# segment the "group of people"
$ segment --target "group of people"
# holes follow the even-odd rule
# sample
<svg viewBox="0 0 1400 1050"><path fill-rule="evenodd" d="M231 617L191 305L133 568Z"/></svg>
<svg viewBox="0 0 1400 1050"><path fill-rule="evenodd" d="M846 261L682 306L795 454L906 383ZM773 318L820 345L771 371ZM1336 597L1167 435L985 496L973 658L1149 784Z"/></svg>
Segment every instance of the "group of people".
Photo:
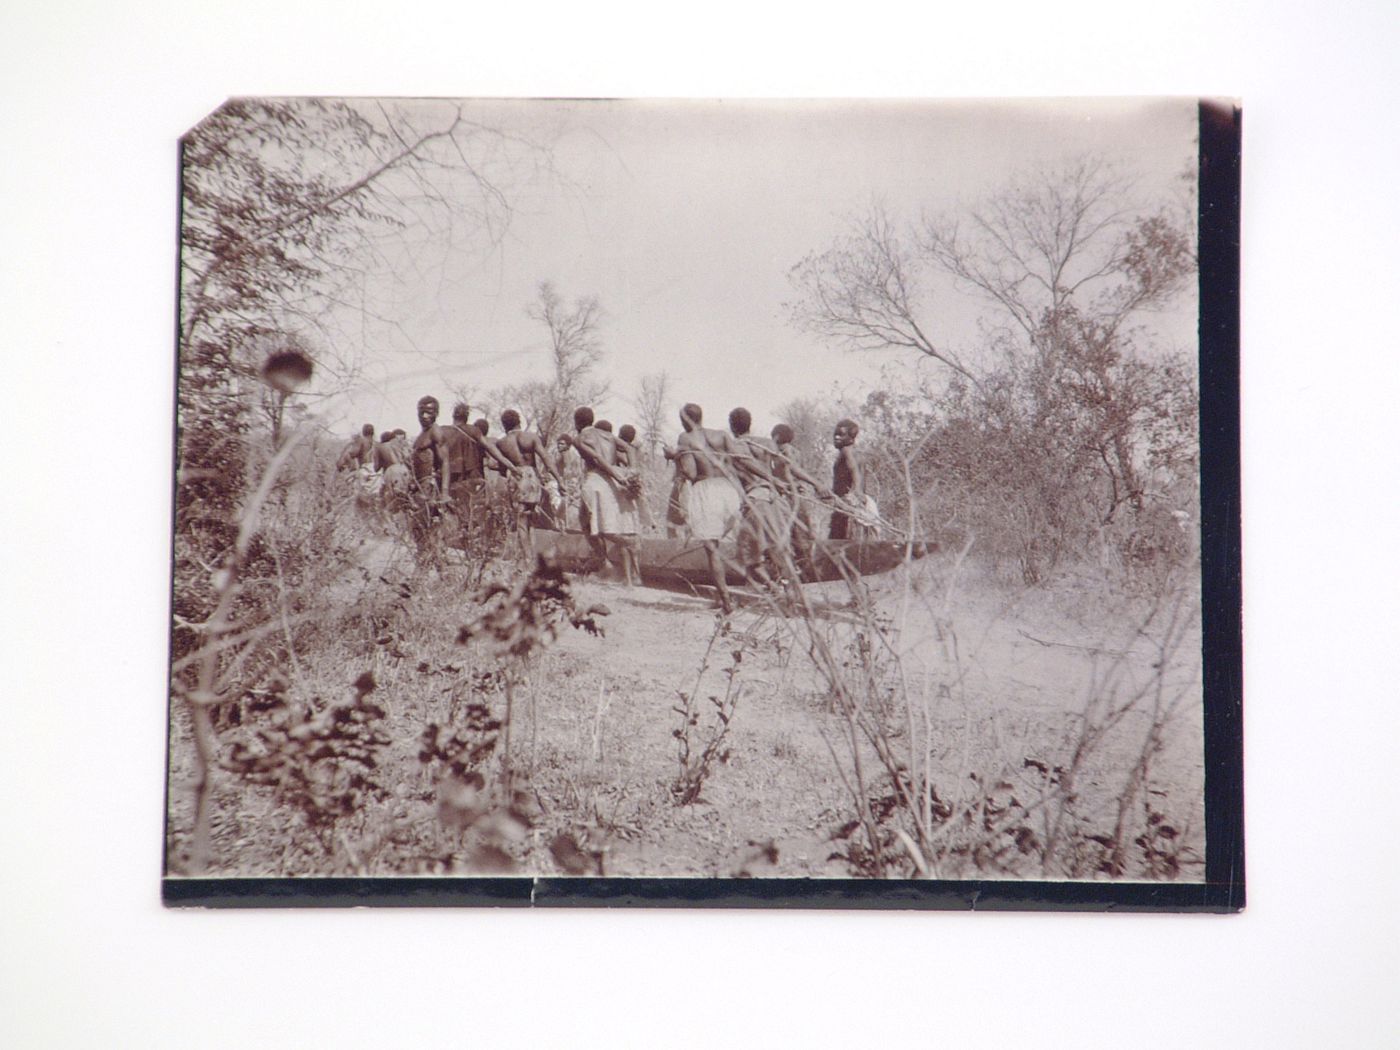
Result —
<svg viewBox="0 0 1400 1050"><path fill-rule="evenodd" d="M832 438L838 452L829 489L798 464L793 447L795 432L784 422L773 427L770 441L751 435L752 414L741 406L728 413L728 432L704 426L701 406L691 403L681 409L682 434L665 455L675 463L675 477L668 505L668 521L674 529L683 527L704 547L721 608L728 613L732 605L720 542L735 533L738 556L745 575L781 603L788 595L800 602L800 565L809 558L816 538L813 508L818 500L833 505L827 537L840 540L861 538L874 509L865 492L864 472L854 447L858 425L847 418L837 424Z"/></svg>
<svg viewBox="0 0 1400 1050"><path fill-rule="evenodd" d="M343 449L337 467L358 470L368 487L414 511L415 530L429 530L449 511L456 519L468 549L483 530L489 492L488 471L499 475L512 534L526 555L532 548L531 531L538 525L563 531L567 520L566 493L576 488L566 476L567 452L575 451L583 474L577 484L578 528L588 537L594 569L617 563L628 585L641 581L637 539L651 523L643 497L640 470L642 453L634 426L617 429L586 406L574 410L573 432L558 436L553 454L541 435L523 426L519 412L509 408L499 417L505 434L493 439L484 417L471 422L469 405L457 404L450 424L438 424L440 402L430 395L420 399L416 408L421 431L410 443L404 431L385 431L376 443L370 424ZM813 509L817 501L833 504L827 536L832 539L859 539L871 513L862 467L854 447L859 428L853 420L843 419L832 434L837 453L829 488L799 466L794 453L792 427L778 423L768 440L752 436L750 411L737 407L729 415L727 431L704 427L702 409L692 402L679 412L682 430L674 446L664 446L664 454L675 470L665 518L668 536L687 534L704 547L722 609L733 608L720 542L734 535L745 575L778 598L795 591L801 562L809 557L816 538Z"/></svg>
<svg viewBox="0 0 1400 1050"><path fill-rule="evenodd" d="M384 432L376 444L371 423L343 447L336 468L355 471L361 493L367 500L379 500L389 511L406 511L419 542L440 531L445 520L461 532L455 536L468 550L484 548L502 516L506 517L505 531L514 535L523 552L531 550L530 531L537 526L564 529L565 517L564 494L566 485L564 469L539 434L523 427L519 413L511 408L500 415L504 435L491 437L489 422L483 417L472 421L470 407L462 402L454 406L451 423L439 423L440 402L430 395L420 399L416 408L421 430L411 442L403 430ZM620 458L624 466L631 463L625 452Z"/></svg>

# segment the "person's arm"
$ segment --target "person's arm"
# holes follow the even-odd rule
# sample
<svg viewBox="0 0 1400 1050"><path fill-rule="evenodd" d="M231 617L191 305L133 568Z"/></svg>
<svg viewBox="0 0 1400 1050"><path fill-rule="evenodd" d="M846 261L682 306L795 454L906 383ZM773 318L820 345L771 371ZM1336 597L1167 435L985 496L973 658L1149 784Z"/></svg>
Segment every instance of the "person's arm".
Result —
<svg viewBox="0 0 1400 1050"><path fill-rule="evenodd" d="M726 444L725 451L735 469L742 473L747 473L777 487L778 482L774 475L756 454L756 450L751 439L736 439L726 434Z"/></svg>
<svg viewBox="0 0 1400 1050"><path fill-rule="evenodd" d="M781 451L776 454L781 456L789 475L797 480L805 483L813 488L822 499L829 498L831 494L829 489L813 476L798 465L792 456Z"/></svg>
<svg viewBox="0 0 1400 1050"><path fill-rule="evenodd" d="M337 460L336 467L337 471L346 469L350 464L354 460L358 457L359 451L359 445L358 440L352 439L344 448Z"/></svg>
<svg viewBox="0 0 1400 1050"><path fill-rule="evenodd" d="M562 463L557 461L553 453L541 441L538 455L542 458L546 469L555 480L562 491L565 481Z"/></svg>
<svg viewBox="0 0 1400 1050"><path fill-rule="evenodd" d="M542 463L546 471L552 476L562 489L563 483L562 473L555 463L545 441L537 435L531 434L528 447L536 463ZM525 438L521 437L522 448L525 447Z"/></svg>
<svg viewBox="0 0 1400 1050"><path fill-rule="evenodd" d="M623 480L620 474L590 445L589 441L577 437L572 439L573 446L578 450L587 463L591 464L617 484L621 484ZM594 432L600 434L606 432L596 431Z"/></svg>
<svg viewBox="0 0 1400 1050"><path fill-rule="evenodd" d="M519 467L502 454L498 449L495 441L487 437L472 427L469 431L469 436L473 436L478 444L499 467L506 473L515 473L519 471Z"/></svg>

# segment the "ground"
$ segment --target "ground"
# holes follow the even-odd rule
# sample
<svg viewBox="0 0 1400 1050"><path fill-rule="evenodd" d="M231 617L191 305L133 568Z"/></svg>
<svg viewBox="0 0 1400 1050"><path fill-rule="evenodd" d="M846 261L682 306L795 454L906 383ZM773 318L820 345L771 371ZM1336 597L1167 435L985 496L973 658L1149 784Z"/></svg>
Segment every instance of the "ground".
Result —
<svg viewBox="0 0 1400 1050"><path fill-rule="evenodd" d="M1164 652L1161 601L1107 590L1084 574L1038 588L1014 587L974 560L944 551L870 581L864 609L841 583L807 586L813 626L753 598L726 623L706 596L591 579L570 581L577 609L605 606L601 636L567 626L525 661L500 661L485 641L458 642L459 628L477 617L473 575L459 562L420 571L402 545L379 537L356 541L355 565L320 595L332 610L359 610L336 627L291 634L290 709L310 714L344 697L356 676L369 672L382 740L370 778L384 792L360 791L351 806L314 827L285 774L277 788L224 768L215 771L209 874L249 876L455 873L836 877L873 873L954 877L1203 877L1202 758L1198 618L1188 617ZM862 702L890 708L874 721L897 768L925 772L934 789L931 845L916 863L913 831L873 742L845 712L809 652L814 634L831 647L850 682L877 682ZM190 866L193 758L187 711L173 704L169 867L179 875ZM225 765L236 740L268 750L267 714L245 700L220 712L219 741ZM719 730L715 703L728 689L733 712L692 802L682 805L681 732L697 756ZM421 760L423 731L432 723L472 745L493 738L487 757L452 769L447 755ZM471 704L510 729L467 730ZM890 651L862 658L860 637L893 639ZM872 868L871 837L882 840L883 862ZM1110 838L1123 849L1114 868Z"/></svg>

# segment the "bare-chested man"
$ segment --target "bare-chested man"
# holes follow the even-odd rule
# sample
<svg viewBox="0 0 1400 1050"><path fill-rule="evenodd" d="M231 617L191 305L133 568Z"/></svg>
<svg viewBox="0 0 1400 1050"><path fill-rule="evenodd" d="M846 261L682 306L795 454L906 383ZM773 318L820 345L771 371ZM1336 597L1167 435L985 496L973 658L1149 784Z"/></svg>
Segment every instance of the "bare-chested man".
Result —
<svg viewBox="0 0 1400 1050"><path fill-rule="evenodd" d="M638 481L629 484L632 493L628 496L636 506L638 531L643 528L651 529L654 523L641 482L642 450L637 440L637 429L631 424L626 424L619 428L617 435L619 443L618 449L623 465L631 470Z"/></svg>
<svg viewBox="0 0 1400 1050"><path fill-rule="evenodd" d="M795 589L797 585L797 574L789 554L790 529L786 502L772 469L778 453L763 441L750 435L751 415L747 409L738 406L729 415L730 432L748 457L733 461L744 492L738 544L739 554L747 576L777 598L782 599L782 580ZM775 579L769 571L770 564L777 569L780 579Z"/></svg>
<svg viewBox="0 0 1400 1050"><path fill-rule="evenodd" d="M374 425L367 423L361 427L361 432L350 440L344 448L337 460L337 470L355 469L370 465L374 450Z"/></svg>
<svg viewBox="0 0 1400 1050"><path fill-rule="evenodd" d="M783 486L791 508L789 513L791 545L798 567L810 566L816 535L813 513L814 497L826 500L830 498L830 492L811 475L798 465L793 445L795 434L791 426L785 423L778 423L771 432L776 454L772 464L774 474Z"/></svg>
<svg viewBox="0 0 1400 1050"><path fill-rule="evenodd" d="M414 440L411 453L411 468L413 475L414 506L410 517L414 537L421 557L430 551L428 541L432 532L433 520L447 507L451 481L451 467L443 428L436 424L439 412L439 402L429 394L419 400L416 413L422 430Z"/></svg>
<svg viewBox="0 0 1400 1050"><path fill-rule="evenodd" d="M392 431L385 431L380 435L379 442L374 446L373 457L373 467L376 471L383 472L393 465L403 465L403 456Z"/></svg>
<svg viewBox="0 0 1400 1050"><path fill-rule="evenodd" d="M576 433L568 439L583 459L585 472L581 488L581 519L587 511L587 535L596 566L601 569L607 562L607 548L610 539L618 549L627 585L641 578L634 545L620 534L621 516L617 495L626 478L617 466L616 439L609 433L595 427L593 410L586 406L575 409L574 418Z"/></svg>
<svg viewBox="0 0 1400 1050"><path fill-rule="evenodd" d="M680 415L683 432L678 438L676 452L678 466L691 487L687 507L687 519L690 532L704 547L721 608L727 615L732 609L732 599L725 580L725 567L719 551L720 541L738 527L741 502L741 483L735 469L753 460L729 433L703 427L701 406L689 402L682 409Z"/></svg>
<svg viewBox="0 0 1400 1050"><path fill-rule="evenodd" d="M500 455L520 469L509 483L512 509L515 516L515 532L524 555L528 557L532 550L531 537L534 517L546 500L543 480L546 472L562 487L562 477L549 452L545 443L535 431L521 428L521 416L513 409L507 409L500 416L505 435L494 444Z"/></svg>
<svg viewBox="0 0 1400 1050"><path fill-rule="evenodd" d="M451 481L451 470L446 437L443 428L436 424L439 412L439 402L435 397L428 395L420 399L417 406L417 414L421 430L412 445L411 464L415 483L426 499L435 504L446 500Z"/></svg>
<svg viewBox="0 0 1400 1050"><path fill-rule="evenodd" d="M411 484L411 473L406 462L407 455L394 431L384 431L373 450L373 468L380 478L379 495L382 508L391 514L406 508L405 500Z"/></svg>
<svg viewBox="0 0 1400 1050"><path fill-rule="evenodd" d="M480 440L480 445L483 450L497 449L497 440L489 436L490 430L490 424L488 418L480 417L473 422L472 426L478 433ZM506 469L501 465L502 460L498 457L484 461L483 465L488 472L500 475L506 474Z"/></svg>
<svg viewBox="0 0 1400 1050"><path fill-rule="evenodd" d="M470 407L459 402L453 409L453 424L445 430L445 438L451 463L454 482L450 495L461 522L466 538L479 540L485 518L485 489L484 462L488 459L508 470L513 466L496 448L494 443L488 443L479 429L469 422Z"/></svg>
<svg viewBox="0 0 1400 1050"><path fill-rule="evenodd" d="M832 514L829 526L829 538L834 540L857 539L864 538L864 531L850 510L865 506L865 478L859 456L853 446L860 427L847 417L836 424L833 435L833 443L838 452L833 468L832 493L848 505L844 510L839 503Z"/></svg>

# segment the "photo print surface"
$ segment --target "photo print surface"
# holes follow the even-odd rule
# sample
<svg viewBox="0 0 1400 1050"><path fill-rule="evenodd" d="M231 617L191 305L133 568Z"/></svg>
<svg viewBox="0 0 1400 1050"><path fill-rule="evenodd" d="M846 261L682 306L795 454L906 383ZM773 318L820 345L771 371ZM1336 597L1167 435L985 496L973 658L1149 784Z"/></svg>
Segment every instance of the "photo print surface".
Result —
<svg viewBox="0 0 1400 1050"><path fill-rule="evenodd" d="M1193 99L975 102L293 99L231 99L182 138L165 896L172 903L673 903L750 905L1237 908L1243 903L1239 721L1237 382L1238 110Z"/></svg>

